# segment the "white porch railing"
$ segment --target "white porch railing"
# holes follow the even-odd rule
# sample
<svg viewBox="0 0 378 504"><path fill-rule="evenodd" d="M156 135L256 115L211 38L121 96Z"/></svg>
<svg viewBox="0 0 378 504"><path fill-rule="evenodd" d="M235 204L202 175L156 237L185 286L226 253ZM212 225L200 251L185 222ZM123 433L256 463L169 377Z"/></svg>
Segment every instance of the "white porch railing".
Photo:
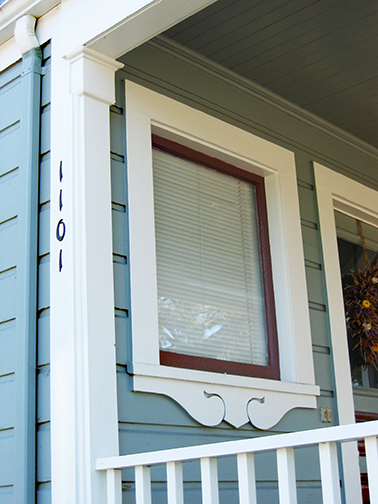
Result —
<svg viewBox="0 0 378 504"><path fill-rule="evenodd" d="M365 445L370 500L370 504L378 504L378 421L363 423L261 437L257 438L130 455L97 459L96 470L107 471L107 504L121 504L121 469L135 467L135 488L136 504L151 504L151 488L150 465L166 464L168 504L184 504L184 488L182 466L183 461L200 460L201 474L202 502L206 504L219 504L217 466L217 457L237 456L239 499L240 504L256 504L256 486L254 462L254 454L275 450L277 459L279 500L280 504L297 504L297 497L294 452L295 448L318 445L323 504L341 504L340 485L337 455L337 443L364 439Z"/></svg>

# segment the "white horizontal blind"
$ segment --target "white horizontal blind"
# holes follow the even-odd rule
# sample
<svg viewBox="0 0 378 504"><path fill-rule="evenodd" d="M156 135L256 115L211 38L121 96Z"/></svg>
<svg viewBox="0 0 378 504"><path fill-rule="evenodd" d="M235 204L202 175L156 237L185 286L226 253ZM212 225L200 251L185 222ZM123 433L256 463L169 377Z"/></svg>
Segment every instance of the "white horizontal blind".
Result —
<svg viewBox="0 0 378 504"><path fill-rule="evenodd" d="M268 359L263 288L255 195L255 186L236 178L179 158L154 148L153 155L155 215L160 349L176 353L267 366Z"/></svg>

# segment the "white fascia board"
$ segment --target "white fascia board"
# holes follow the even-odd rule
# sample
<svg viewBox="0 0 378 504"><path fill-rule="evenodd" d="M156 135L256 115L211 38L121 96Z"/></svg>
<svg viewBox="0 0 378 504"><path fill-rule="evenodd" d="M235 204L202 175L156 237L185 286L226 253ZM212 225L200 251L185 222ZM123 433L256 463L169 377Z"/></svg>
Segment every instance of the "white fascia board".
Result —
<svg viewBox="0 0 378 504"><path fill-rule="evenodd" d="M27 14L31 15L37 18L41 17L60 3L60 0L36 0L32 1L28 0L8 0L0 5L0 45L13 37L15 24L18 19Z"/></svg>
<svg viewBox="0 0 378 504"><path fill-rule="evenodd" d="M8 40L0 46L0 72L1 72L21 58L21 55L13 36L12 38Z"/></svg>
<svg viewBox="0 0 378 504"><path fill-rule="evenodd" d="M211 4L217 0L134 0L125 2L124 0L109 0L105 2L95 2L87 0L67 0L63 3L59 0L6 0L0 7L0 46L12 38L14 33L15 23L22 16L29 14L39 19L57 6L61 6L63 42L62 47L63 55L69 55L82 46L88 46L100 53L115 58L129 51L193 14Z"/></svg>
<svg viewBox="0 0 378 504"><path fill-rule="evenodd" d="M107 0L107 2L98 2L95 6L93 1L87 0L66 0L62 5L62 19L64 30L64 50L67 55L83 45L88 46L103 54L113 58L118 57L193 14L214 2L216 0L131 0L127 1L121 0Z"/></svg>

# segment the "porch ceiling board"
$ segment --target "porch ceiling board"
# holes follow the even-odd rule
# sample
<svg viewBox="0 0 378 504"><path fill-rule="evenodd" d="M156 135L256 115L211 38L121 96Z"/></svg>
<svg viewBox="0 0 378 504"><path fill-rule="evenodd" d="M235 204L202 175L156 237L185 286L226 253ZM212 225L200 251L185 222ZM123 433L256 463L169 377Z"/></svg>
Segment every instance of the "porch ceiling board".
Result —
<svg viewBox="0 0 378 504"><path fill-rule="evenodd" d="M219 0L212 5L168 30L164 35L289 100L378 148L378 2L369 0L286 0Z"/></svg>

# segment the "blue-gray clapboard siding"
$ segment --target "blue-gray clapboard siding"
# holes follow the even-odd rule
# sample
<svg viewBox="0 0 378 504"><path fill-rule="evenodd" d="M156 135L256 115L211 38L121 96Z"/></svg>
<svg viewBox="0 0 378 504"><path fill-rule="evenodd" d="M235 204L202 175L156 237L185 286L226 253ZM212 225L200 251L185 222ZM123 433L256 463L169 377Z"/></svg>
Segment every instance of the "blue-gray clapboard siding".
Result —
<svg viewBox="0 0 378 504"><path fill-rule="evenodd" d="M41 56L39 51L35 51L0 75L0 309L0 503L35 502L36 480L49 482L49 469L46 477L40 477L41 459L45 460L49 467L49 438L40 434L42 424L49 423L49 401L48 381L40 378L42 366L48 365L49 355L48 339L49 325L47 316L49 300L48 264L49 240L49 81L48 73L43 76L42 95L40 85L40 70ZM48 49L44 49L43 66L49 66ZM44 499L38 487L38 502L50 502ZM36 378L36 357L38 353L39 374ZM36 396L39 401L36 426ZM38 352L36 347L37 341L37 315L38 319ZM39 244L37 232L39 226L40 230ZM36 433L38 437L38 446L36 450ZM42 109L39 103L42 96ZM36 475L36 458L38 467ZM38 378L38 393L36 384Z"/></svg>
<svg viewBox="0 0 378 504"><path fill-rule="evenodd" d="M16 279L18 228L18 204L20 148L21 90L21 63L18 63L0 75L0 222L0 406L0 503L14 502L14 494L16 482L16 476L15 472L17 461L15 454L16 378Z"/></svg>
<svg viewBox="0 0 378 504"><path fill-rule="evenodd" d="M117 101L111 112L111 142L112 170L116 332L120 452L123 454L300 430L326 426L320 420L319 410L292 410L268 433L257 431L249 425L234 429L224 423L215 428L205 428L194 421L172 400L162 396L131 392L131 379L126 370L130 340L127 225L127 196L125 156L124 93L123 80L129 79L173 98L285 147L295 152L309 303L316 382L322 388L317 407L332 407L332 422L337 423L337 415L326 297L312 161L317 161L362 182L369 180L371 185L378 188L377 158L330 131L313 126L310 121L304 121L294 114L287 113L287 109L273 105L249 89L244 81L224 77L217 67L210 68L202 59L185 53L164 41L151 41L121 58L125 66L117 75L116 83ZM313 503L321 501L316 451L300 450L296 456L299 485L299 501ZM261 466L257 468L259 502L277 502L275 460L262 456ZM234 478L230 477L235 469L235 461L220 466L221 502L237 502ZM199 502L199 468L187 463L183 477L190 482L186 491L187 502ZM156 502L164 502L165 496L162 471L158 469L153 475ZM124 502L133 502L133 476L125 471L123 475Z"/></svg>

